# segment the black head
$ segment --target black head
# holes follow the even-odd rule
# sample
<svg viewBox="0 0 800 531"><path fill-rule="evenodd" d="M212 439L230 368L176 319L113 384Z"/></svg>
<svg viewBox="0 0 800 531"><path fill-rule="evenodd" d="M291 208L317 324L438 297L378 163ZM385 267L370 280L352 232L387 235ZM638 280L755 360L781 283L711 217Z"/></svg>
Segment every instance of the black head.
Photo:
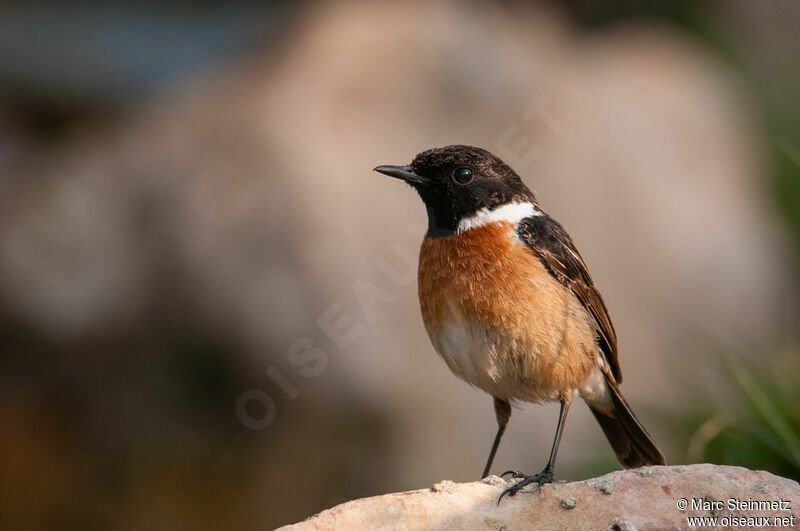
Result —
<svg viewBox="0 0 800 531"><path fill-rule="evenodd" d="M517 202L535 203L535 196L513 170L497 157L483 149L464 145L455 145L424 151L416 156L410 166L379 166L374 170L406 181L419 193L426 206L429 219L428 236L443 236L455 233L461 220L469 217L482 209L492 209L505 204Z"/></svg>

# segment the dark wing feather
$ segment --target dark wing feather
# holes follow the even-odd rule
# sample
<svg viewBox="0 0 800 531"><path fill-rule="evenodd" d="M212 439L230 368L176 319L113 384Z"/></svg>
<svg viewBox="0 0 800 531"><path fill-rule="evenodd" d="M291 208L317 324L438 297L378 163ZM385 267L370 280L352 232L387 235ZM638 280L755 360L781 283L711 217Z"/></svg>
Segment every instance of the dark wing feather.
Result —
<svg viewBox="0 0 800 531"><path fill-rule="evenodd" d="M608 366L617 383L621 383L622 377L617 354L617 338L611 319L602 297L594 285L587 268L574 243L562 226L545 213L527 218L521 221L517 231L520 238L540 259L550 273L563 285L571 290L578 298L584 307L594 319L598 332L598 341Z"/></svg>

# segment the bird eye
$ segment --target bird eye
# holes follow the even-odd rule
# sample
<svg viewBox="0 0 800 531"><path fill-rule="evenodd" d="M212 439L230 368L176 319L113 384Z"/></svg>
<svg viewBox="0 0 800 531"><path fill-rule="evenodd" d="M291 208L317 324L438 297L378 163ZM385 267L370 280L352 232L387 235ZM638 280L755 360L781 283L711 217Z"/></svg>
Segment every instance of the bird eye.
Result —
<svg viewBox="0 0 800 531"><path fill-rule="evenodd" d="M473 180L473 172L470 168L466 167L460 167L455 170L453 176L454 180L461 185L465 185L469 183Z"/></svg>

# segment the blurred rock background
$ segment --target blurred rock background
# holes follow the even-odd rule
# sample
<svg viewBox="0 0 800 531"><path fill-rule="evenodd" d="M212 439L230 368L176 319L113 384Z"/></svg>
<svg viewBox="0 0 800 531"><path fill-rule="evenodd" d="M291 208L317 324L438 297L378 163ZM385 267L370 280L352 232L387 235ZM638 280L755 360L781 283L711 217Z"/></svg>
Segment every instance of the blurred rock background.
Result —
<svg viewBox="0 0 800 531"><path fill-rule="evenodd" d="M691 453L694 427L732 406L731 391L717 371L713 352L724 351L783 377L797 375L798 291L797 243L800 239L800 142L796 27L800 8L788 0L763 5L747 2L433 2L410 4L355 2L86 2L75 4L5 2L0 5L0 449L0 528L263 528L292 522L346 499L477 477L495 429L491 400L452 377L427 341L416 302L415 263L426 214L410 189L370 172L377 164L404 164L424 148L459 142L485 146L512 164L574 237L609 305L620 339L625 392L672 462L708 459L747 465L747 455ZM547 454L556 420L556 408L524 406L516 411L494 469L538 470ZM572 478L615 467L611 451L584 407L572 413L560 456L560 476ZM684 422L690 441L671 422L702 400L707 412ZM773 472L793 471L791 447L787 464L776 457ZM786 413L791 430L800 419L796 408Z"/></svg>

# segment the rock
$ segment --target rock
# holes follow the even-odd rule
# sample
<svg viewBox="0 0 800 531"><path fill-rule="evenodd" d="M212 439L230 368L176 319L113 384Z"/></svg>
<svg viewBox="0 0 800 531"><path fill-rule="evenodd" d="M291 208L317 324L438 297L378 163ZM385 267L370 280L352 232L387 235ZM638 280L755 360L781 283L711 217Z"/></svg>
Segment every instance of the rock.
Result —
<svg viewBox="0 0 800 531"><path fill-rule="evenodd" d="M769 525L775 524L778 517L785 527L800 527L800 484L762 471L753 471L739 467L699 464L679 467L647 467L642 469L615 472L590 480L550 485L527 487L514 497L505 497L498 505L497 500L503 489L520 480L504 481L494 476L488 481L459 484L444 480L431 488L354 500L322 512L300 523L280 528L286 530L337 529L450 529L517 529L534 527L544 529L569 529L584 528L603 529L684 528L694 526L715 526L710 522L692 523L688 519L694 517L717 517L717 526L736 526L742 523L764 525L757 518L769 517ZM766 509L752 508L755 501L769 502L774 506ZM681 508L685 500L687 507Z"/></svg>
<svg viewBox="0 0 800 531"><path fill-rule="evenodd" d="M610 477L604 476L605 477L591 479L586 481L587 485L594 487L600 491L604 494L608 495L612 494L615 484L615 479Z"/></svg>
<svg viewBox="0 0 800 531"><path fill-rule="evenodd" d="M569 496L563 499L562 498L560 505L565 509L572 509L576 507L577 505L577 501L573 496Z"/></svg>

